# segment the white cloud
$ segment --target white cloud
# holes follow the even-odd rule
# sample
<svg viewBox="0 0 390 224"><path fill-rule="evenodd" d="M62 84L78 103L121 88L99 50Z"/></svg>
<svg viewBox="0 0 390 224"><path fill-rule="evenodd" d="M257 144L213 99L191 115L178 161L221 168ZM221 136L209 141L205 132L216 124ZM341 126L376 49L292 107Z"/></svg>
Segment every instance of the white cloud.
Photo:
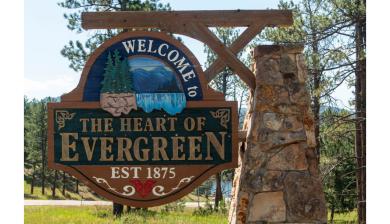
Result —
<svg viewBox="0 0 390 224"><path fill-rule="evenodd" d="M24 94L28 96L28 98L34 98L41 99L48 96L55 97L61 96L62 94L67 93L74 89L77 85L79 81L79 75L63 75L61 76L56 76L59 78L44 80L33 80L29 78L24 77Z"/></svg>

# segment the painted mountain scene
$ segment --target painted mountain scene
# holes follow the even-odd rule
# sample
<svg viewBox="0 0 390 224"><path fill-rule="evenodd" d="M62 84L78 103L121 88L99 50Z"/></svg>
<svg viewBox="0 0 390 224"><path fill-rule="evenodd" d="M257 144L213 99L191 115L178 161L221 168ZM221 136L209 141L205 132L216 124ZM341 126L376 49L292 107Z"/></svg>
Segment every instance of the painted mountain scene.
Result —
<svg viewBox="0 0 390 224"><path fill-rule="evenodd" d="M175 73L170 67L159 60L151 57L142 57L144 56L131 57L120 60L119 52L115 51L113 54L109 54L107 61L102 85L100 102L103 109L109 112L115 116L120 116L122 113L127 114L133 109L141 108L148 113L154 110L163 110L171 115L182 112L186 105L186 99L179 81Z"/></svg>

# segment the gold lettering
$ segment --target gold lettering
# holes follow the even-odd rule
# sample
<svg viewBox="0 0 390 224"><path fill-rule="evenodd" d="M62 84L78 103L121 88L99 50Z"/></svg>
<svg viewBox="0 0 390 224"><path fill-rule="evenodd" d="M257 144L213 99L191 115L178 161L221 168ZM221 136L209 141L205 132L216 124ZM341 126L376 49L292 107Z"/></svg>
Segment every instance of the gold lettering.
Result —
<svg viewBox="0 0 390 224"><path fill-rule="evenodd" d="M148 139L145 137L140 137L135 139L133 147L134 153L135 160L136 159L140 161L147 161L149 158L149 153L150 149L142 149L142 154L143 156L141 158L140 151L140 141L143 140L146 145L148 143Z"/></svg>
<svg viewBox="0 0 390 224"><path fill-rule="evenodd" d="M147 118L146 123L144 129L144 131L154 131L154 130L151 119L149 118Z"/></svg>
<svg viewBox="0 0 390 224"><path fill-rule="evenodd" d="M142 118L133 118L134 124L134 131L142 131L142 126L141 121L142 123Z"/></svg>
<svg viewBox="0 0 390 224"><path fill-rule="evenodd" d="M195 120L193 118L189 117L188 117L184 119L184 127L186 131L193 131L195 127Z"/></svg>
<svg viewBox="0 0 390 224"><path fill-rule="evenodd" d="M213 159L210 154L211 148L210 142L213 145L219 155L219 156L223 161L225 158L224 145L226 132L219 132L219 133L221 136L221 142L219 142L217 138L213 132L205 132L205 133L207 137L207 155L206 160L211 160Z"/></svg>
<svg viewBox="0 0 390 224"><path fill-rule="evenodd" d="M74 151L76 151L76 143L74 140L70 145L70 137L73 137L76 141L78 138L78 134L76 133L60 133L60 134L62 138L62 152L61 161L78 161L78 159L79 157L77 152ZM75 154L71 159L70 154L70 148L73 152L75 152Z"/></svg>
<svg viewBox="0 0 390 224"><path fill-rule="evenodd" d="M133 161L133 160L130 153L130 149L132 145L132 143L131 139L127 138L122 138L118 137L117 139L118 145L118 154L117 161L124 161L123 154L124 152L125 154L127 162L128 161Z"/></svg>
<svg viewBox="0 0 390 224"><path fill-rule="evenodd" d="M184 137L172 137L172 143L173 147L172 160L185 160L185 154L183 152L183 146L181 143L179 146L179 140L184 143L185 139ZM179 156L179 151L182 154L180 155Z"/></svg>
<svg viewBox="0 0 390 224"><path fill-rule="evenodd" d="M167 141L165 138L161 137L152 137L153 143L153 159L151 160L160 160L159 154L162 158L164 160L169 160L169 159L165 150L166 150L167 145Z"/></svg>
<svg viewBox="0 0 390 224"><path fill-rule="evenodd" d="M131 118L120 118L121 126L120 132L121 131L129 131L132 129L130 128L131 122Z"/></svg>
<svg viewBox="0 0 390 224"><path fill-rule="evenodd" d="M191 160L200 160L202 159L202 155L203 154L199 153L201 150L200 151L200 146L199 142L201 142L202 138L201 136L190 136L189 138L188 136L189 142L189 148L190 154L188 159ZM198 155L194 155L197 153L198 152ZM195 142L198 141L198 143Z"/></svg>
<svg viewBox="0 0 390 224"><path fill-rule="evenodd" d="M156 118L156 131L166 131L165 125L166 121L164 118Z"/></svg>
<svg viewBox="0 0 390 224"><path fill-rule="evenodd" d="M93 142L92 143L92 149L89 142L89 137L82 137L81 139L83 143L84 148L87 156L88 161L91 161L95 147L97 139L99 138L96 137L92 137Z"/></svg>
<svg viewBox="0 0 390 224"><path fill-rule="evenodd" d="M175 131L175 124L177 120L177 118L175 117L170 117L168 118L167 118L170 123L170 127L169 130L171 131Z"/></svg>
<svg viewBox="0 0 390 224"><path fill-rule="evenodd" d="M102 132L102 123L100 118L94 119L96 118L91 118L91 131L94 132Z"/></svg>
<svg viewBox="0 0 390 224"><path fill-rule="evenodd" d="M81 117L80 122L82 122L82 132L87 132L87 122L90 120L87 118L82 118Z"/></svg>
<svg viewBox="0 0 390 224"><path fill-rule="evenodd" d="M112 150L112 145L110 144L108 146L108 142L109 143L113 143L113 138L111 137L102 137L100 138L101 144L101 154L100 161L113 161L114 155L113 157ZM108 158L107 155L109 154L110 154Z"/></svg>
<svg viewBox="0 0 390 224"><path fill-rule="evenodd" d="M104 131L107 132L111 132L113 131L112 124L113 119L111 118L104 118Z"/></svg>
<svg viewBox="0 0 390 224"><path fill-rule="evenodd" d="M197 129L198 131L202 131L202 130L205 125L206 118L204 117L197 117Z"/></svg>

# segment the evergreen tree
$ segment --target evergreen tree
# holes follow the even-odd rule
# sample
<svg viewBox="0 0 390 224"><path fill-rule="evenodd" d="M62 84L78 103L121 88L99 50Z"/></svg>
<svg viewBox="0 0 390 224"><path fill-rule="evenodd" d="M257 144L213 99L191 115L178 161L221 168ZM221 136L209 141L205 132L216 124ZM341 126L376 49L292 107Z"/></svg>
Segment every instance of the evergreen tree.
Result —
<svg viewBox="0 0 390 224"><path fill-rule="evenodd" d="M104 78L102 84L103 85L101 91L102 92L107 93L105 92L110 92L112 89L112 85L111 87L112 81L112 75L114 67L112 57L110 52L107 57L107 60L105 69Z"/></svg>
<svg viewBox="0 0 390 224"><path fill-rule="evenodd" d="M248 94L248 89L246 85L229 67L225 67L223 71L218 74L210 83L210 86L216 90L222 92L226 99L239 100L239 116L240 120L243 120L241 109L243 102L247 100ZM239 35L239 31L237 29L229 28L215 28L213 31L223 44L227 46L231 45ZM218 209L219 202L223 200L222 187L222 177L231 177L234 171L235 170L231 169L215 175L216 190L215 195L215 202L214 200L215 209ZM207 55L206 67L210 66L216 59L217 55L206 45L205 46L204 51ZM245 64L249 65L248 60L241 59ZM242 52L238 53L238 57L243 57Z"/></svg>
<svg viewBox="0 0 390 224"><path fill-rule="evenodd" d="M63 0L57 4L63 8L69 10L64 16L68 23L67 28L72 31L79 33L85 32L81 25L81 12L99 11L101 12L108 11L166 11L171 9L169 4L160 3L160 0L92 0ZM126 30L120 29L107 29L103 30L88 31L93 32L90 36L84 43L78 40L74 41L72 40L61 49L61 54L70 61L69 67L76 71L79 71L83 68L86 61L89 56L96 48L108 39Z"/></svg>
<svg viewBox="0 0 390 224"><path fill-rule="evenodd" d="M120 81L122 91L127 93L129 92L133 92L133 90L132 85L133 87L132 79L131 75L129 71L129 67L128 62L126 58L124 58L121 63L120 77L121 83Z"/></svg>
<svg viewBox="0 0 390 224"><path fill-rule="evenodd" d="M114 66L113 71L111 74L111 82L112 90L114 93L118 93L123 92L121 84L120 74L121 70L121 58L120 54L118 50L115 50L114 53Z"/></svg>

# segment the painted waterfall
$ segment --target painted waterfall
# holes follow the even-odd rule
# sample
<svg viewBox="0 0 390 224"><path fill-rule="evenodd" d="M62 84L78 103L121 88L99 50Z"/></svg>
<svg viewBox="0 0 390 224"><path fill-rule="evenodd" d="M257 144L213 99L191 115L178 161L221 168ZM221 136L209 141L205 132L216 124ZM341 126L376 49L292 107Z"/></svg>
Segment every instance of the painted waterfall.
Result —
<svg viewBox="0 0 390 224"><path fill-rule="evenodd" d="M186 105L186 98L181 85L174 71L170 67L159 60L151 57L138 56L128 58L129 73L133 81L133 88L136 93L136 105L144 110L144 111L149 113L155 109L160 110L162 109L171 115L182 112Z"/></svg>

